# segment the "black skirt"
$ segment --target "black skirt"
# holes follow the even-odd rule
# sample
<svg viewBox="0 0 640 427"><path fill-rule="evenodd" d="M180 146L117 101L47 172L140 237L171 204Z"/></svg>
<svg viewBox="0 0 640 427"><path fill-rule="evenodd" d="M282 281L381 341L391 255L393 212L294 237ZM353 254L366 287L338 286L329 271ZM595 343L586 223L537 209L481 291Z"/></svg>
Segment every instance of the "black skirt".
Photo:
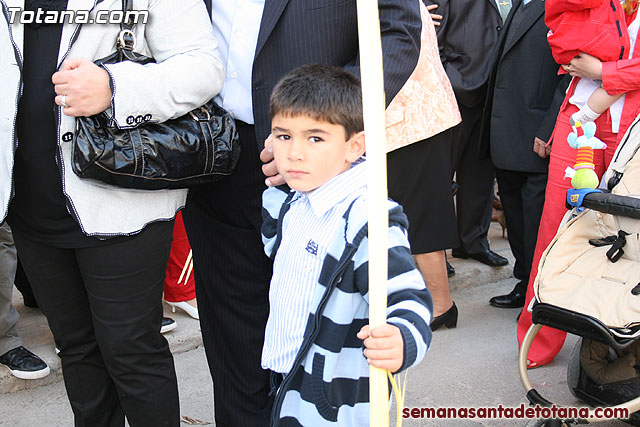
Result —
<svg viewBox="0 0 640 427"><path fill-rule="evenodd" d="M409 222L408 234L412 255L438 251L459 246L454 204L452 195L450 158L453 129L449 129L426 140L420 141L393 151L387 154L388 189L390 198L401 204Z"/></svg>

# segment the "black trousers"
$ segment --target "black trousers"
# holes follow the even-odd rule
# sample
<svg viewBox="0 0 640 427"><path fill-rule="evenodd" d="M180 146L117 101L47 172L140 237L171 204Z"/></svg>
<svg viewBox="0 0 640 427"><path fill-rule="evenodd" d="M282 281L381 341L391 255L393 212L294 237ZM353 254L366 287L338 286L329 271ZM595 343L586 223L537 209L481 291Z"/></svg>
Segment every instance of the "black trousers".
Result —
<svg viewBox="0 0 640 427"><path fill-rule="evenodd" d="M505 217L508 233L508 239L511 250L515 258L514 275L519 281L517 285L522 292L526 292L527 285L531 269L538 231L544 203L547 178L547 173L536 173L513 171L496 168L496 177L498 182L500 197Z"/></svg>
<svg viewBox="0 0 640 427"><path fill-rule="evenodd" d="M233 174L210 186L192 189L183 216L193 253L195 282L203 341L213 381L216 426L221 427L260 427L269 425L270 405L269 390L270 382L269 373L260 366L265 327L268 315L268 292L273 262L265 255L260 233L263 190L265 186L253 127L237 121L242 150L240 160Z"/></svg>
<svg viewBox="0 0 640 427"><path fill-rule="evenodd" d="M153 223L135 236L114 243L107 241L98 246L78 249L59 248L29 240L18 230L14 230L14 238L24 268L40 306L46 316L60 353L66 390L75 418L75 425L85 427L109 427L124 426L125 415L131 427L179 426L179 406L177 384L172 355L167 342L160 333L162 314L161 298L172 236L173 221Z"/></svg>
<svg viewBox="0 0 640 427"><path fill-rule="evenodd" d="M461 247L468 253L478 253L489 249L487 236L491 218L494 176L494 170L491 158L479 155L481 121L483 109L482 105L471 108L460 105L460 110L462 117L462 124L457 130L458 138L454 144L452 164L453 170L456 174L456 180L460 187L456 195L456 202L457 224Z"/></svg>

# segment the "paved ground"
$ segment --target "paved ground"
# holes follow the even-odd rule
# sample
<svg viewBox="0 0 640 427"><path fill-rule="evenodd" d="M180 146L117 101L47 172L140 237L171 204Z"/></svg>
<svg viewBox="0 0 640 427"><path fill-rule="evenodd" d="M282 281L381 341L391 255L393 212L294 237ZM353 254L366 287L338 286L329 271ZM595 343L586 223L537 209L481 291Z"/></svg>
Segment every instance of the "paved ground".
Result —
<svg viewBox="0 0 640 427"><path fill-rule="evenodd" d="M489 297L512 290L514 279L507 279L513 265L499 269L492 269L472 261L453 260L458 273L452 284L455 299L460 311L458 327L452 330L443 329L435 332L431 350L422 364L409 372L406 407L422 407L507 406L516 407L525 402L524 393L518 377L515 332L517 309L495 309L487 304ZM7 377L4 369L0 369L0 426L32 427L73 426L72 416L59 375L59 362L53 353L52 343L40 314L24 308L17 299L16 304L23 315L20 328L26 343L52 365L54 372L49 378L34 382L17 381ZM198 323L177 312L174 316L179 323L178 329L166 335L174 352L180 391L182 415L194 421L190 424L185 420L184 425L213 425L212 386L199 336ZM577 405L566 386L566 364L575 339L570 337L562 351L552 364L531 372L532 384L548 399L561 404ZM527 422L520 420L430 420L406 419L404 426L524 426ZM508 246L495 227L491 233L492 247L504 255L508 254ZM605 426L622 426L626 424L615 421L598 424Z"/></svg>

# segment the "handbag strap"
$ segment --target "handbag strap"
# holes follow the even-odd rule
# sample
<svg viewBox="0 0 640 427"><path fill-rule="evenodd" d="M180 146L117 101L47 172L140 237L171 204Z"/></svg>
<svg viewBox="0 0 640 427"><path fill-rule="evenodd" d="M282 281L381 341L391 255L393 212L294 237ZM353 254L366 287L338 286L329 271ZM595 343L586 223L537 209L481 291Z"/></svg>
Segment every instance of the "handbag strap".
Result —
<svg viewBox="0 0 640 427"><path fill-rule="evenodd" d="M116 48L119 53L119 60L122 61L126 55L125 51L132 52L136 44L136 38L133 29L135 23L133 20L133 14L126 14L132 10L132 0L122 0L122 9L127 20L120 23L121 30L116 40Z"/></svg>

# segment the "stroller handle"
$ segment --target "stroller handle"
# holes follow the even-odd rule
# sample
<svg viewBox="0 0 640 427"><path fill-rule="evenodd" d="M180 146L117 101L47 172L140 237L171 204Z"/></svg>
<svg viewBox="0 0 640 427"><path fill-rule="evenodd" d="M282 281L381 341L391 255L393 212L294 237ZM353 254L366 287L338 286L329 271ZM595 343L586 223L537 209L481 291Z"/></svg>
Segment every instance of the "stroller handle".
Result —
<svg viewBox="0 0 640 427"><path fill-rule="evenodd" d="M584 197L582 205L587 208L604 213L632 218L636 219L640 219L640 199L638 198L631 197L602 192L602 193L597 192L588 194Z"/></svg>

